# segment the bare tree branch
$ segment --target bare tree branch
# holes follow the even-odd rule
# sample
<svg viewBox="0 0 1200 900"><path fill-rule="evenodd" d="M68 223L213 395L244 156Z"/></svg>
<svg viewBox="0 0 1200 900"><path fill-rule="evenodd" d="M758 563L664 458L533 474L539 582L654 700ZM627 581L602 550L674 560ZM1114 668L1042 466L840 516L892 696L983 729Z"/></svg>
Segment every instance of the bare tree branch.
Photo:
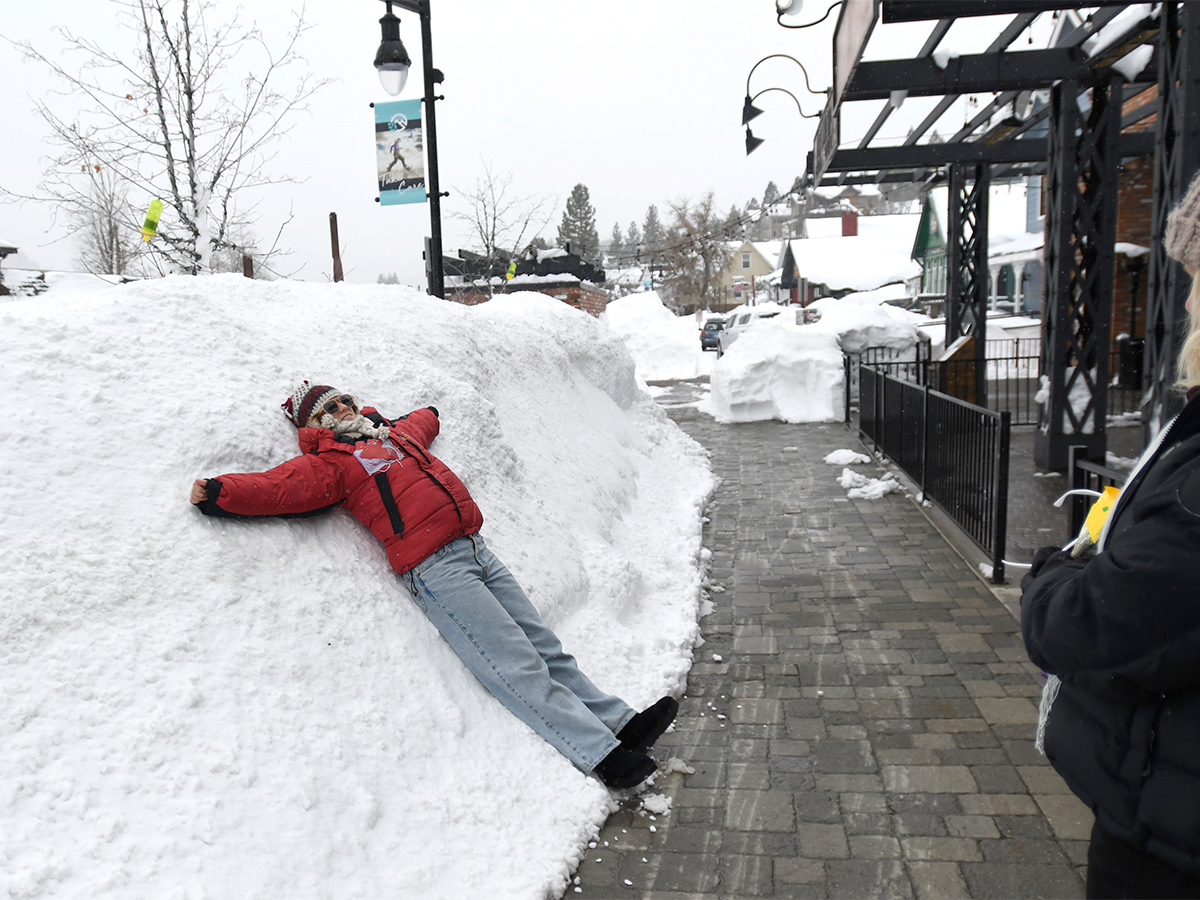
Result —
<svg viewBox="0 0 1200 900"><path fill-rule="evenodd" d="M295 116L328 80L315 78L305 70L297 45L308 27L301 7L280 46L271 47L257 27L209 21L215 8L211 0L112 0L123 22L136 37L135 49L101 47L93 40L60 30L69 47L85 60L75 69L26 43L19 45L27 56L47 66L84 105L82 113L69 118L56 112L52 98L36 104L60 149L46 171L37 197L24 198L48 201L69 210L81 230L114 219L87 173L102 173L111 195L123 197L126 208L115 220L140 222L130 209L143 208L157 196L166 204L157 239L137 255L144 269L193 273L204 271L213 252L250 245L256 205L249 193L258 187L297 180L272 170L272 145L291 130Z"/></svg>
<svg viewBox="0 0 1200 900"><path fill-rule="evenodd" d="M469 210L450 212L451 218L466 222L470 228L490 271L509 259L521 255L548 223L556 203L555 199L537 195L515 196L510 193L512 175L497 176L486 163L483 176L477 180L474 189L455 188L455 193L469 203Z"/></svg>

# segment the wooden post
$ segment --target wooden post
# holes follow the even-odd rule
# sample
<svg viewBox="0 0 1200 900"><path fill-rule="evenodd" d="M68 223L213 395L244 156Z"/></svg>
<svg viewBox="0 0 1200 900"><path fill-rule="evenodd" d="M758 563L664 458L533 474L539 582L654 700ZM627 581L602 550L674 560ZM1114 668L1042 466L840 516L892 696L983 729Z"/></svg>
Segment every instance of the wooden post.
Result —
<svg viewBox="0 0 1200 900"><path fill-rule="evenodd" d="M254 276L253 261L250 255L243 252L242 256L243 270L244 277L252 279Z"/></svg>
<svg viewBox="0 0 1200 900"><path fill-rule="evenodd" d="M329 214L330 223L331 243L333 263L333 278L334 282L339 282L343 281L343 271L340 253L336 211Z"/></svg>

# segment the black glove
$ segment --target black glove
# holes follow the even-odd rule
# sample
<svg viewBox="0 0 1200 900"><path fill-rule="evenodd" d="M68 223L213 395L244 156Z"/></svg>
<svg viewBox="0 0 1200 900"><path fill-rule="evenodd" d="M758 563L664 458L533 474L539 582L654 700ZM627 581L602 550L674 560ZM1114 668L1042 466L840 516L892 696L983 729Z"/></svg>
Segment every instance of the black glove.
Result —
<svg viewBox="0 0 1200 900"><path fill-rule="evenodd" d="M1066 561L1070 558L1069 553L1057 546L1046 546L1038 550L1033 557L1030 570L1021 580L1021 587L1023 592L1028 590L1030 586L1049 562L1053 559L1055 564Z"/></svg>

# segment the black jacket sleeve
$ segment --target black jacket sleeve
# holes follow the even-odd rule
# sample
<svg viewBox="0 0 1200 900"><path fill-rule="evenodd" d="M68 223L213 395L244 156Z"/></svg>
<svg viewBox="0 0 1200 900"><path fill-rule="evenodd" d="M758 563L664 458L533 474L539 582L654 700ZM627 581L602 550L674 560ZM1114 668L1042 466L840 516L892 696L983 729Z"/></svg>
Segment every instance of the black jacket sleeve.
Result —
<svg viewBox="0 0 1200 900"><path fill-rule="evenodd" d="M1150 691L1165 692L1200 685L1200 519L1180 502L1180 489L1188 479L1200 478L1200 462L1194 461L1136 496L1122 517L1130 517L1106 548L1086 562L1051 555L1035 578L1028 583L1021 598L1022 632L1031 660L1047 672L1103 684L1115 678L1125 678Z"/></svg>

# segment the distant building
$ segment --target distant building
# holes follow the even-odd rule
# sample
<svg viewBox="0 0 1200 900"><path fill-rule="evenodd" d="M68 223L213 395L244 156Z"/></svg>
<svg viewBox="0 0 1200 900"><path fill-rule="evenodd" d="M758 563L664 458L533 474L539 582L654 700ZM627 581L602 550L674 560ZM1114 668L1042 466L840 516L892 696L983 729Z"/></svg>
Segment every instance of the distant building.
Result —
<svg viewBox="0 0 1200 900"><path fill-rule="evenodd" d="M476 305L487 301L496 294L524 291L544 293L594 316L599 316L607 306L607 295L601 286L605 280L605 271L590 261L563 248L531 249L519 258L506 253L492 261L470 251L460 250L458 259L445 257L446 299L469 305Z"/></svg>
<svg viewBox="0 0 1200 900"><path fill-rule="evenodd" d="M4 284L2 265L4 259L9 256L18 252L18 248L16 246L0 240L0 296L6 296L11 293Z"/></svg>
<svg viewBox="0 0 1200 900"><path fill-rule="evenodd" d="M1025 182L992 184L988 200L988 284L989 310L996 312L1028 313L1040 311L1043 286L1043 216L1040 209L1040 179L1035 177ZM920 225L913 243L911 256L921 267L921 273L909 282L912 305L918 306L931 316L942 317L949 284L947 235L948 231L948 201L946 188L938 187L927 192L922 205Z"/></svg>
<svg viewBox="0 0 1200 900"><path fill-rule="evenodd" d="M781 302L805 306L822 297L839 297L852 293L875 290L890 284L902 284L920 274L920 267L911 259L910 250L921 216L914 213L889 215L861 216L851 210L821 217L809 217L804 221L808 237L785 242L777 278Z"/></svg>
<svg viewBox="0 0 1200 900"><path fill-rule="evenodd" d="M779 245L766 242L744 241L729 243L732 254L729 263L720 276L717 287L721 298L714 311L724 311L743 304L753 305L758 288L767 288L768 281L762 281L778 269Z"/></svg>

